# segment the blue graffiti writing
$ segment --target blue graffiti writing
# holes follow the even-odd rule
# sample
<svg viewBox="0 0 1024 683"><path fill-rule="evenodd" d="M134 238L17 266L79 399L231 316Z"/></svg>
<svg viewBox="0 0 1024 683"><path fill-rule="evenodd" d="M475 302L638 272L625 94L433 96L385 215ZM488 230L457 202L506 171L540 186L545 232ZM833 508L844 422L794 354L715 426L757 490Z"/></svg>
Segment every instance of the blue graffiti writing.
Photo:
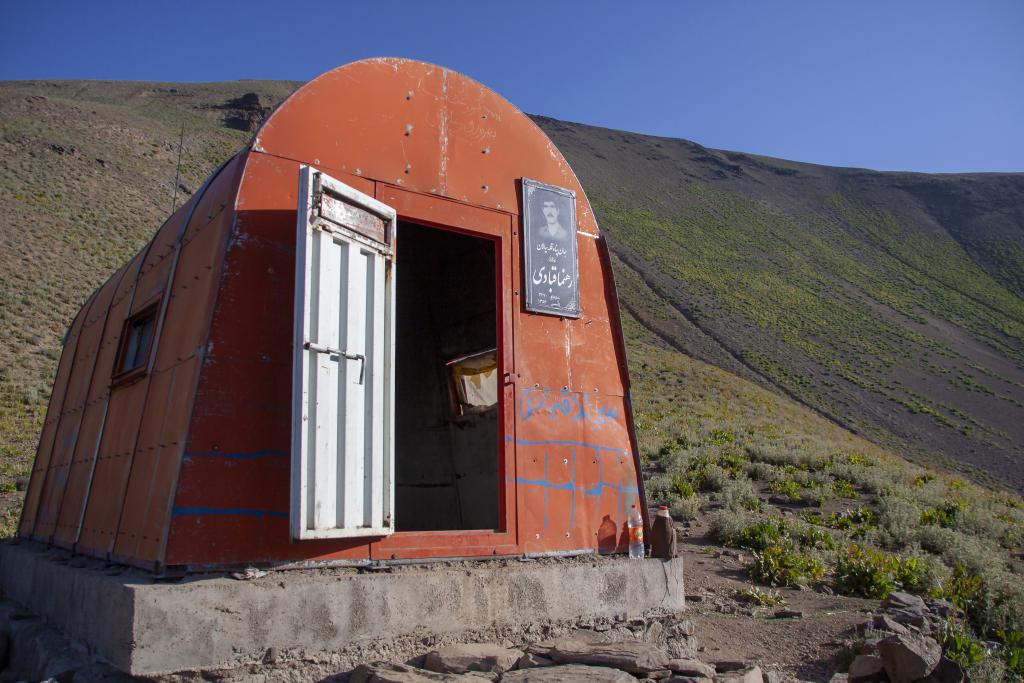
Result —
<svg viewBox="0 0 1024 683"><path fill-rule="evenodd" d="M590 425L595 430L607 424L616 422L619 416L619 409L614 406L601 405L600 398L586 392L574 393L564 390L557 392L548 388L529 388L522 392L519 401L519 416L521 421L525 422L536 416L547 415L553 422L565 418L575 422L583 422Z"/></svg>

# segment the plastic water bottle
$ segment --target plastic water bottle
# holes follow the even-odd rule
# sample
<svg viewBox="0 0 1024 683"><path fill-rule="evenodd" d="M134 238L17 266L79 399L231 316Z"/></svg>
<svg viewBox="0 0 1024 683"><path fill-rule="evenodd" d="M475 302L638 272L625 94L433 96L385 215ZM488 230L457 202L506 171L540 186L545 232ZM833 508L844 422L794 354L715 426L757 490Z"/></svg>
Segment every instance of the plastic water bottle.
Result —
<svg viewBox="0 0 1024 683"><path fill-rule="evenodd" d="M640 511L634 503L627 521L629 536L629 556L633 559L641 559L645 556L643 520Z"/></svg>

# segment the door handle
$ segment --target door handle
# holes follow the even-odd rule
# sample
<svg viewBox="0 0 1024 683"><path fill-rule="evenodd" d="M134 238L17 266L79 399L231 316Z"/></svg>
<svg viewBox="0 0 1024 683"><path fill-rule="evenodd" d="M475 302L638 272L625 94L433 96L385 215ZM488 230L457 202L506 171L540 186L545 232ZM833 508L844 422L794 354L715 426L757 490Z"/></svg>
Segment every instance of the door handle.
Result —
<svg viewBox="0 0 1024 683"><path fill-rule="evenodd" d="M358 360L361 362L359 376L357 384L363 384L365 368L365 355L361 354L351 353L347 351L307 341L304 345L305 349L320 353L342 357L352 360Z"/></svg>

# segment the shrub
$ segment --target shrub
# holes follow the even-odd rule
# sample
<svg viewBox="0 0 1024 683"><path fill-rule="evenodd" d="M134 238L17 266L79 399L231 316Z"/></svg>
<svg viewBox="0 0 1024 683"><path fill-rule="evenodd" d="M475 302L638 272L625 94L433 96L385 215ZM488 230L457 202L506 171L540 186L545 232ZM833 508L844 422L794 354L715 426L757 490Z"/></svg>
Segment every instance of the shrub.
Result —
<svg viewBox="0 0 1024 683"><path fill-rule="evenodd" d="M852 544L838 557L835 569L834 585L840 593L881 599L897 588L918 593L927 591L934 582L931 567L921 559L914 557L904 558Z"/></svg>
<svg viewBox="0 0 1024 683"><path fill-rule="evenodd" d="M877 524L875 515L870 509L863 506L859 506L839 513L834 512L827 516L823 516L819 513L809 513L805 515L805 519L813 524L839 530L849 531L854 538L863 538L869 530L876 528Z"/></svg>
<svg viewBox="0 0 1024 683"><path fill-rule="evenodd" d="M773 589L763 590L755 586L748 586L737 593L738 597L743 601L765 607L785 604L785 599L780 595L778 591Z"/></svg>
<svg viewBox="0 0 1024 683"><path fill-rule="evenodd" d="M892 576L892 564L888 557L882 553L868 549L863 549L856 545L851 545L845 554L840 555L836 563L834 583L835 587L840 593L882 599L897 587Z"/></svg>
<svg viewBox="0 0 1024 683"><path fill-rule="evenodd" d="M982 661L988 653L985 647L970 634L968 630L949 618L942 626L938 635L938 639L942 647L945 656L963 667L967 667Z"/></svg>
<svg viewBox="0 0 1024 683"><path fill-rule="evenodd" d="M858 495L852 483L844 479L837 479L831 483L833 491L837 497L852 499L856 499Z"/></svg>
<svg viewBox="0 0 1024 683"><path fill-rule="evenodd" d="M696 495L696 491L689 481L673 476L671 482L672 491L682 498L691 498Z"/></svg>
<svg viewBox="0 0 1024 683"><path fill-rule="evenodd" d="M698 495L686 498L676 498L671 501L669 505L669 511L674 521L688 521L696 518L700 510L701 505L701 501Z"/></svg>
<svg viewBox="0 0 1024 683"><path fill-rule="evenodd" d="M750 481L745 478L728 481L722 488L719 495L721 500L729 509L738 510L742 509L746 510L755 511L760 509L761 503Z"/></svg>
<svg viewBox="0 0 1024 683"><path fill-rule="evenodd" d="M797 502L801 500L799 485L791 479L778 479L769 485L768 490L773 493L784 494L790 502Z"/></svg>
<svg viewBox="0 0 1024 683"><path fill-rule="evenodd" d="M920 519L920 524L925 525L936 525L945 528L952 528L957 520L966 510L966 504L963 500L957 499L937 508L926 509L922 511Z"/></svg>
<svg viewBox="0 0 1024 683"><path fill-rule="evenodd" d="M800 530L796 536L802 546L830 551L835 550L836 546L835 540L830 533L821 530L812 526L808 526Z"/></svg>
<svg viewBox="0 0 1024 683"><path fill-rule="evenodd" d="M796 587L805 585L810 581L820 579L824 573L824 567L816 559L798 551L792 543L779 543L767 547L762 551L754 551L752 562L747 565L748 575L754 580L772 586L787 586Z"/></svg>
<svg viewBox="0 0 1024 683"><path fill-rule="evenodd" d="M752 550L763 550L772 545L776 545L789 536L789 527L782 519L770 519L758 520L753 524L744 528L732 537L727 544Z"/></svg>
<svg viewBox="0 0 1024 683"><path fill-rule="evenodd" d="M1003 646L1000 654L1005 664L1007 670L1019 678L1024 680L1024 632L1016 630L1008 631L1002 630L998 630L996 634L999 641Z"/></svg>

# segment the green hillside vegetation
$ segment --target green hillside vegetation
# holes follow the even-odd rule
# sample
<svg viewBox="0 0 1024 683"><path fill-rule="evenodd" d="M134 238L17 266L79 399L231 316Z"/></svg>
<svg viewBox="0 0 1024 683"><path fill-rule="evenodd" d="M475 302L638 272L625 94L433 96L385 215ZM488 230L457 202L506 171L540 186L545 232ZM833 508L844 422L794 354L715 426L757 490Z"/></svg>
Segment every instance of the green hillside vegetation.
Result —
<svg viewBox="0 0 1024 683"><path fill-rule="evenodd" d="M265 101L280 101L295 84L245 82L180 86L150 83L96 82L13 82L0 85L0 397L0 494L4 494L4 522L8 533L20 510L14 493L18 478L29 475L65 330L90 293L146 243L171 210L180 131L185 125L178 204L197 189L213 168L247 142L250 133L225 127L224 120L234 110L217 108L246 92L260 92Z"/></svg>
<svg viewBox="0 0 1024 683"><path fill-rule="evenodd" d="M721 370L680 354L626 313L624 323L634 389L636 421L650 504L667 504L675 520L686 520L709 514L716 542L754 552L746 570L752 581L769 586L827 586L839 593L881 599L894 589L948 599L965 612L947 623L943 647L975 672L975 680L998 680L1006 668L1008 681L1024 676L1024 565L1019 554L1024 541L1024 506L1017 495L984 490L955 476L911 464L823 419L813 412ZM998 641L1005 649L989 652L982 641Z"/></svg>
<svg viewBox="0 0 1024 683"><path fill-rule="evenodd" d="M611 246L623 317L649 502L669 504L675 518L710 517L718 542L756 551L747 571L761 585L823 584L843 593L876 597L895 587L950 598L965 612L949 623L946 645L973 666L1013 670L1023 660L1021 554L1024 526L1021 497L1005 488L976 485L997 480L1022 488L1021 445L1024 441L1024 307L1022 296L1021 183L1012 175L940 178L837 170L707 150L689 142L657 139L537 118L579 173ZM0 483L4 535L12 534L34 454L66 326L94 288L141 247L170 213L181 124L185 125L178 203L198 188L209 172L248 140L247 126L296 87L292 83L248 82L205 84L21 82L0 84ZM981 640L1006 644L986 656Z"/></svg>
<svg viewBox="0 0 1024 683"><path fill-rule="evenodd" d="M1016 259L1024 252L1024 174L932 176L830 168L705 149L696 144L537 118L577 170L618 262L645 286L622 294L623 304L674 348L781 392L835 422L918 461L956 467L976 479L1024 489L1024 308Z"/></svg>

